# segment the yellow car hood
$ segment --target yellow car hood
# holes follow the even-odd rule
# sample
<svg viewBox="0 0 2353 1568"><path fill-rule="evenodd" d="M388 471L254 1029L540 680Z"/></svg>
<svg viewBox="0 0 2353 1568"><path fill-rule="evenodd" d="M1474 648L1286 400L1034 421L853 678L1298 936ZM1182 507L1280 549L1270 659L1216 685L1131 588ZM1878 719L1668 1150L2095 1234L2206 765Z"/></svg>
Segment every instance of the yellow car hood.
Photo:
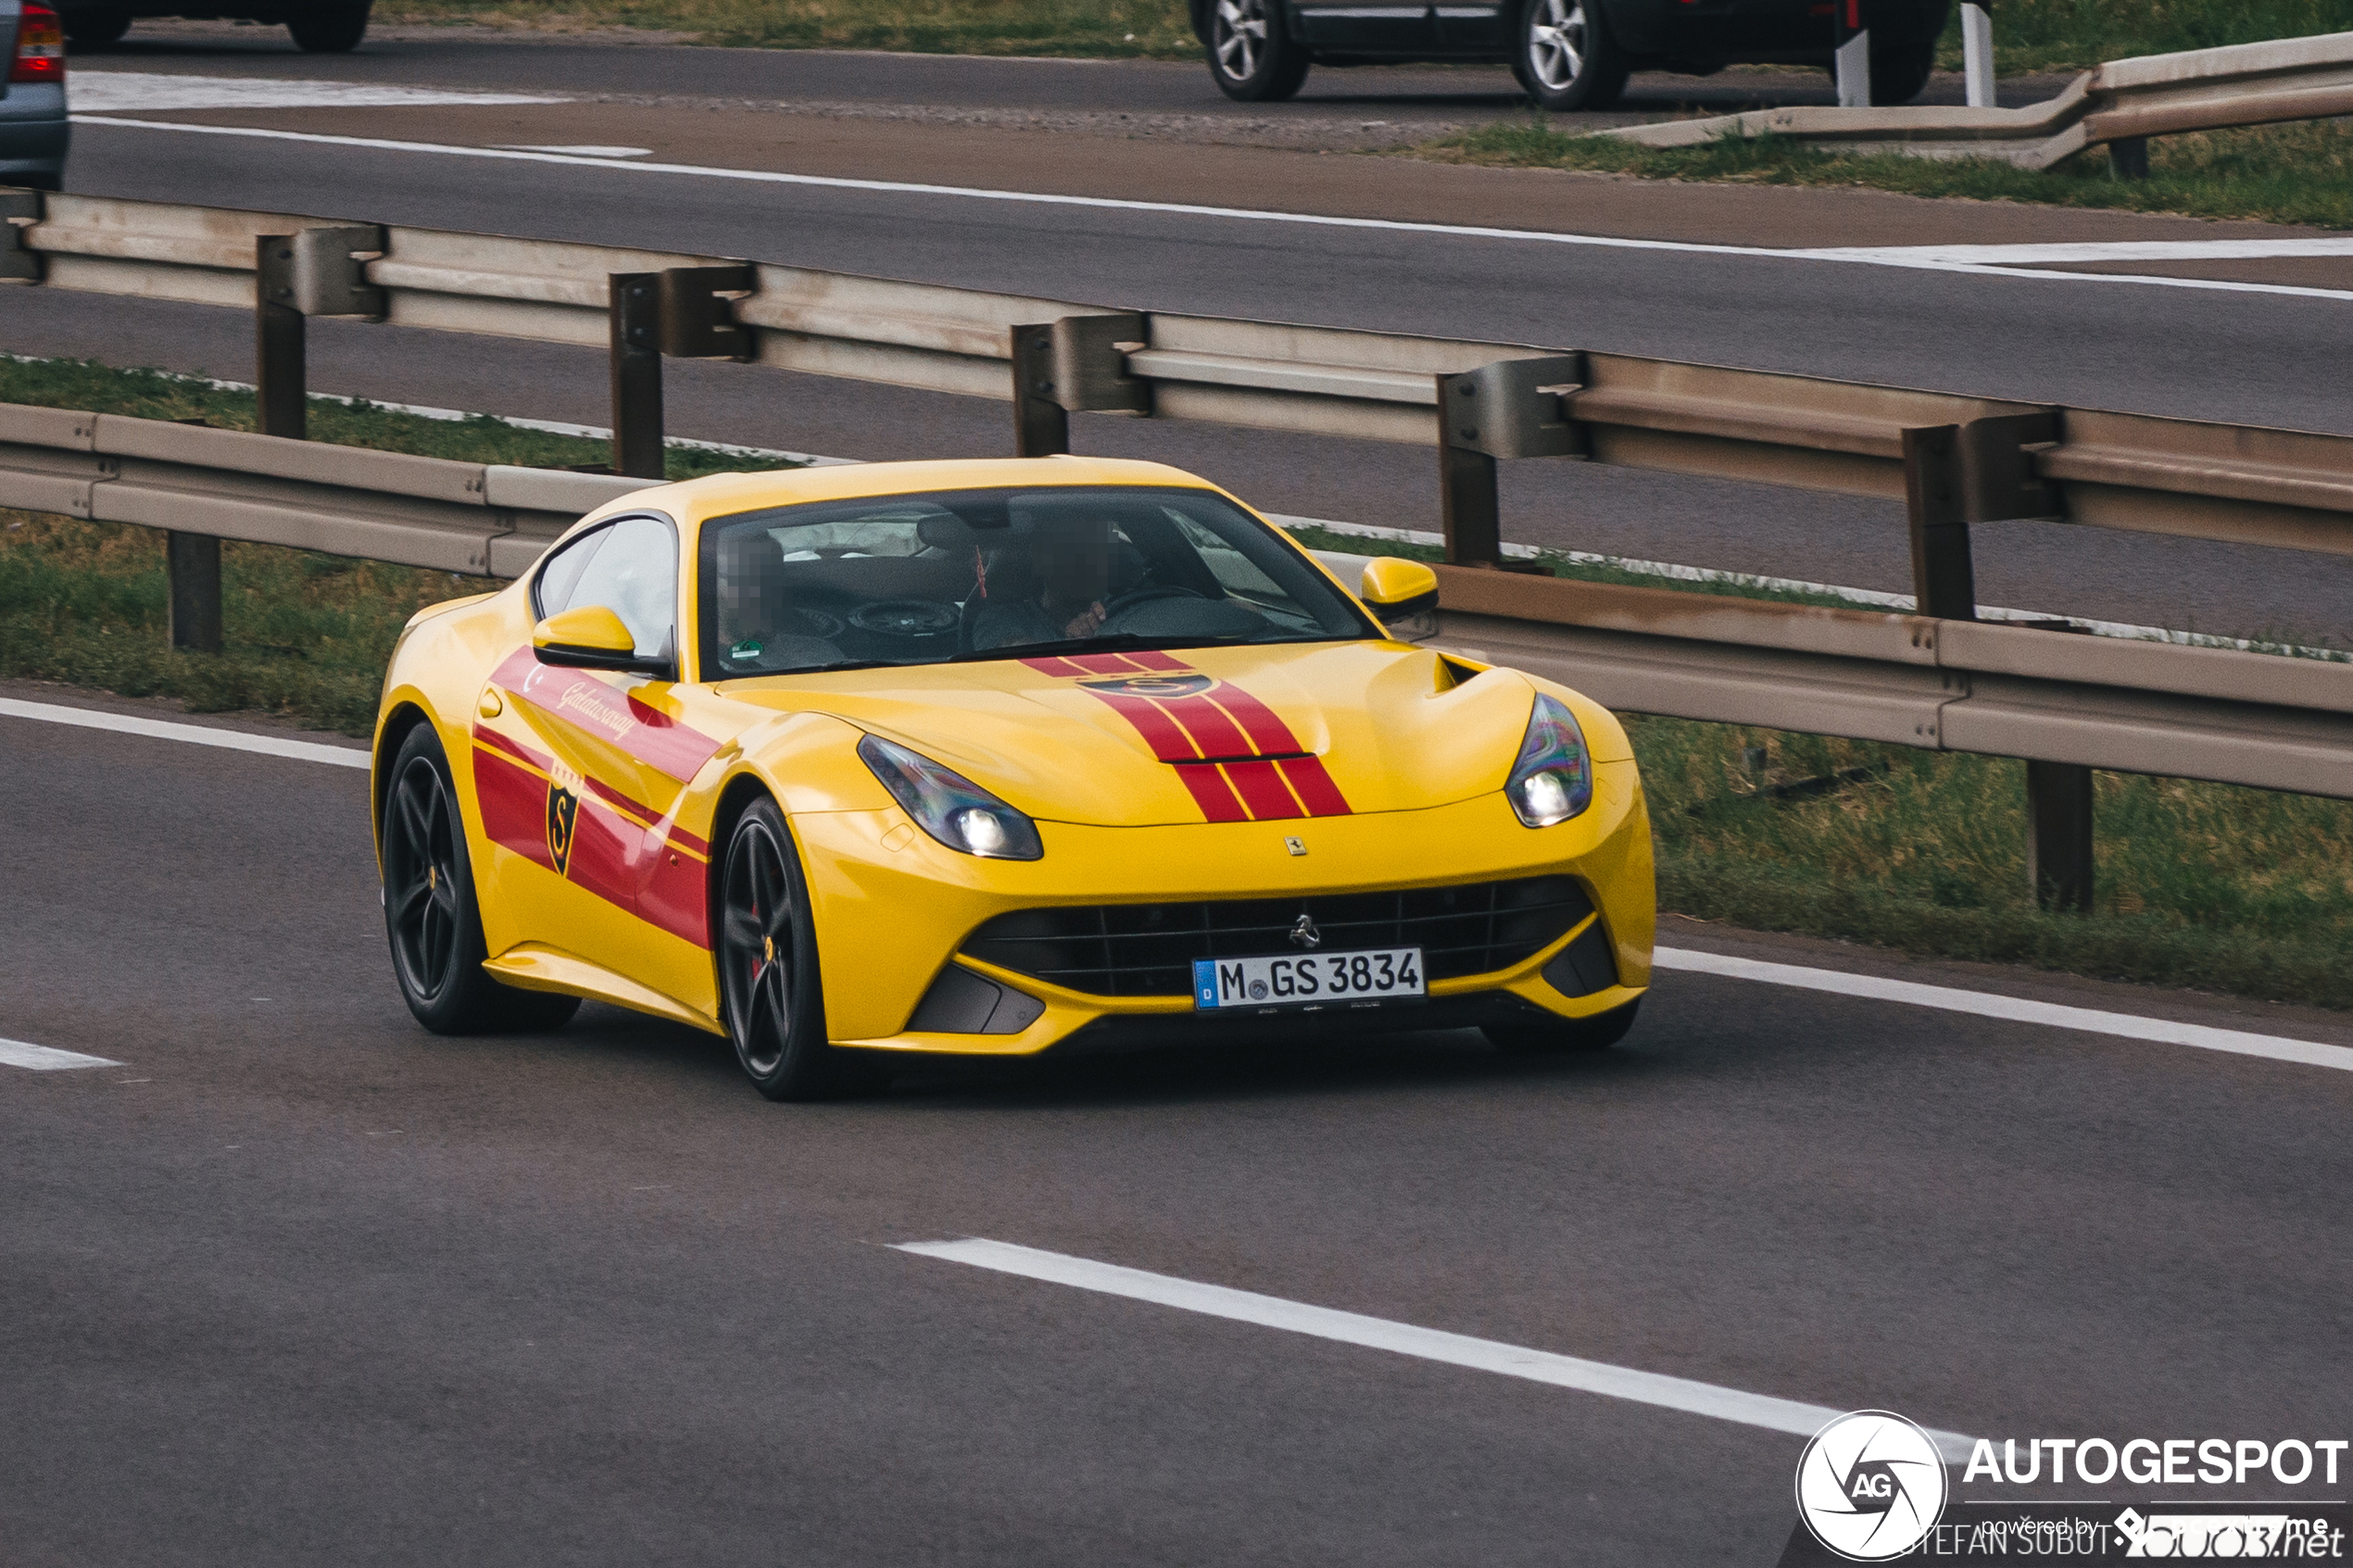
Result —
<svg viewBox="0 0 2353 1568"><path fill-rule="evenodd" d="M1475 674L1428 651L1370 642L1191 649L892 668L729 684L728 696L778 710L827 712L945 763L1036 819L1103 826L1297 818L1421 809L1453 803L1501 788L1525 733L1533 692L1526 677L1502 669Z"/></svg>

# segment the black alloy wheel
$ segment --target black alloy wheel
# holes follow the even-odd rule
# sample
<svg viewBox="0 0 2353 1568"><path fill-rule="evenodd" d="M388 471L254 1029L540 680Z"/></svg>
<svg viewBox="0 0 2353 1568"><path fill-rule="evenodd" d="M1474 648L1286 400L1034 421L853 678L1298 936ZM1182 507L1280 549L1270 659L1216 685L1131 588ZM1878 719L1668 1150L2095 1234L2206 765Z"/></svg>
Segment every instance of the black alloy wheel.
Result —
<svg viewBox="0 0 2353 1568"><path fill-rule="evenodd" d="M887 1083L887 1067L837 1049L827 1041L814 933L805 882L786 825L774 802L763 796L748 806L729 836L720 898L718 960L724 1018L742 1070L765 1098L781 1101L825 1098L878 1089Z"/></svg>
<svg viewBox="0 0 2353 1568"><path fill-rule="evenodd" d="M1615 104L1624 90L1631 66L1607 30L1599 0L1526 0L1519 16L1512 69L1524 89L1541 108L1556 113L1604 109Z"/></svg>
<svg viewBox="0 0 2353 1568"><path fill-rule="evenodd" d="M561 1025L580 1005L574 997L522 991L500 985L481 968L486 955L465 835L443 748L431 722L419 723L406 737L391 768L380 827L384 906L396 977L411 1012L425 1028L438 1034L461 1035L504 1030L547 1031Z"/></svg>
<svg viewBox="0 0 2353 1568"><path fill-rule="evenodd" d="M1228 97L1247 103L1288 100L1299 91L1312 61L1306 48L1288 36L1280 0L1211 0L1207 44L1209 63L1217 84Z"/></svg>
<svg viewBox="0 0 2353 1568"><path fill-rule="evenodd" d="M296 0L297 6L305 6L285 22L293 41L304 53L347 53L362 43L369 22L372 0Z"/></svg>
<svg viewBox="0 0 2353 1568"><path fill-rule="evenodd" d="M1511 1026L1483 1025L1481 1031L1494 1047L1507 1055L1551 1056L1598 1052L1616 1045L1632 1027L1642 1004L1639 998L1612 1010L1582 1019L1558 1019L1550 1022Z"/></svg>

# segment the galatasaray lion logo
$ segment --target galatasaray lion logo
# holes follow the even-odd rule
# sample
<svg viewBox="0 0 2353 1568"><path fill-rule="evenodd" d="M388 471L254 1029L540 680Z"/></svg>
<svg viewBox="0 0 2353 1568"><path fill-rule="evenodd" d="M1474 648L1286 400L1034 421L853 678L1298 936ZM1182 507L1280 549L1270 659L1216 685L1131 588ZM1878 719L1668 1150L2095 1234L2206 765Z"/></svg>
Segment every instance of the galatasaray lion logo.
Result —
<svg viewBox="0 0 2353 1568"><path fill-rule="evenodd" d="M573 839L578 809L578 797L573 792L550 780L547 799L546 824L547 842L555 869L560 876L565 873Z"/></svg>

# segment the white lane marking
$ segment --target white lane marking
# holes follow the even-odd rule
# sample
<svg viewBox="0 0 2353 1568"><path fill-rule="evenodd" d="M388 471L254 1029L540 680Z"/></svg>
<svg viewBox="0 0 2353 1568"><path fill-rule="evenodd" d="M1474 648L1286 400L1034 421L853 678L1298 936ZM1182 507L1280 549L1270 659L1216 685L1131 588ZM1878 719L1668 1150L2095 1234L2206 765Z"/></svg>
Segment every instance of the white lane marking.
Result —
<svg viewBox="0 0 2353 1568"><path fill-rule="evenodd" d="M112 1060L9 1039L0 1039L0 1064L35 1071L56 1071L124 1065Z"/></svg>
<svg viewBox="0 0 2353 1568"><path fill-rule="evenodd" d="M364 749L346 748L120 714L0 697L0 718L15 718L245 751L276 757L365 770L371 766L371 753Z"/></svg>
<svg viewBox="0 0 2353 1568"><path fill-rule="evenodd" d="M482 159L523 161L750 182L1194 217L1306 226L1604 248L1875 266L2092 284L2123 284L2353 300L2353 290L2129 274L2056 271L1907 255L1902 247L1884 253L1793 250L1398 220L800 174L661 162L617 161L550 153L238 127L173 123L76 114L75 123L191 134L237 137Z"/></svg>
<svg viewBox="0 0 2353 1568"><path fill-rule="evenodd" d="M1908 246L1821 247L1805 254L1824 257L1838 257L1884 260L1914 257L1923 260L1974 262L1998 266L2139 260L2203 260L2353 257L2353 235L2273 240L2130 241L2007 245L1945 245Z"/></svg>
<svg viewBox="0 0 2353 1568"><path fill-rule="evenodd" d="M84 111L161 111L168 110L547 104L569 101L552 96L447 91L330 81L205 76L108 70L73 72L69 86L69 109L78 116Z"/></svg>
<svg viewBox="0 0 2353 1568"><path fill-rule="evenodd" d="M650 156L651 148L605 144L497 144L507 150L552 153L607 159L635 158Z"/></svg>
<svg viewBox="0 0 2353 1568"><path fill-rule="evenodd" d="M1654 950L1656 967L1715 974L2159 1043L2174 1044L2353 1072L2353 1048L1925 985L1662 947ZM1 697L0 718L20 718L360 769L371 766L368 751Z"/></svg>
<svg viewBox="0 0 2353 1568"><path fill-rule="evenodd" d="M1460 1335L983 1238L894 1244L894 1249L1064 1286L1771 1430L1810 1436L1843 1411ZM1958 1434L1933 1432L1942 1451L1957 1461L1969 1457L1972 1440Z"/></svg>
<svg viewBox="0 0 2353 1568"><path fill-rule="evenodd" d="M1742 979L2136 1040L2182 1046L2353 1072L2353 1047L2156 1019L1942 986L1662 947L1654 951L1656 967Z"/></svg>

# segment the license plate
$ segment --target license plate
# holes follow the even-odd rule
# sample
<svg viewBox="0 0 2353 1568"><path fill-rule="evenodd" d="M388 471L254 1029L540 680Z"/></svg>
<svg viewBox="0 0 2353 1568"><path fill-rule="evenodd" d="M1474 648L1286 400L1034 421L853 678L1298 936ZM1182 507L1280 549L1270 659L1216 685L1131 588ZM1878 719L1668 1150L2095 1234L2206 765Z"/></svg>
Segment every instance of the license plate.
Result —
<svg viewBox="0 0 2353 1568"><path fill-rule="evenodd" d="M1194 961L1195 1001L1198 1010L1360 1006L1387 999L1425 996L1421 948L1409 947L1296 956L1205 960Z"/></svg>

